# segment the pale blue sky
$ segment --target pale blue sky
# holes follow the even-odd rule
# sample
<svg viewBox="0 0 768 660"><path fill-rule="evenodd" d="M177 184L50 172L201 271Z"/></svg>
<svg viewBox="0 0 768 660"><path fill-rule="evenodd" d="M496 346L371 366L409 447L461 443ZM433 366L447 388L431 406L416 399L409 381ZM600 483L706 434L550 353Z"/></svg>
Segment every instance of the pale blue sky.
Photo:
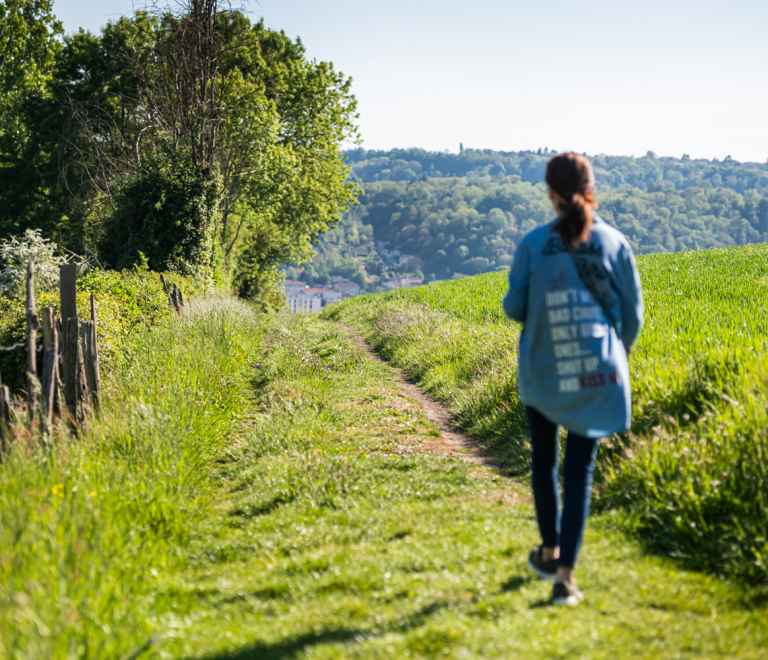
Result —
<svg viewBox="0 0 768 660"><path fill-rule="evenodd" d="M329 60L354 80L353 89L359 100L361 134L367 149L421 146L427 149L456 151L461 141L465 147L513 150L547 147L616 155L640 155L651 149L660 155L725 158L766 162L768 155L768 0L587 0L568 2L561 0L476 0L472 3L449 0L390 0L386 2L353 0L262 0L248 3L253 19L263 16L268 26L301 38L311 59ZM55 0L54 9L68 32L81 27L96 31L107 21L144 4L121 0Z"/></svg>

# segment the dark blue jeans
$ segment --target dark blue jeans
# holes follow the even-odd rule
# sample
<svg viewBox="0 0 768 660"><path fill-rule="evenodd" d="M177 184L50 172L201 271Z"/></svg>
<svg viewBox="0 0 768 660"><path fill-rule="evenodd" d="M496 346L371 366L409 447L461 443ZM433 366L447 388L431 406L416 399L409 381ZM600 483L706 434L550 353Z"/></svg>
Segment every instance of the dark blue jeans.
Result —
<svg viewBox="0 0 768 660"><path fill-rule="evenodd" d="M531 436L532 454L532 481L537 519L543 543L547 547L560 546L559 567L575 568L589 512L594 468L598 445L598 439L587 438L571 432L567 435L563 475L564 482L562 516L560 509L558 470L559 466L559 428L532 407L525 407Z"/></svg>

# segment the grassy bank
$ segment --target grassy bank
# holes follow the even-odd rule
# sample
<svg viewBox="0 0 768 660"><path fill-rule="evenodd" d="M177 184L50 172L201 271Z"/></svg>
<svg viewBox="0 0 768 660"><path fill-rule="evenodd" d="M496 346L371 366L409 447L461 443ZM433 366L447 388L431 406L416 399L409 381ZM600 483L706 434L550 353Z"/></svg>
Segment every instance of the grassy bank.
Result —
<svg viewBox="0 0 768 660"><path fill-rule="evenodd" d="M0 467L0 656L12 658L122 658L142 648L162 624L158 619L158 588L164 576L186 561L185 548L201 519L209 510L214 487L211 478L211 463L222 455L241 423L248 396L246 378L251 372L246 355L254 351L254 315L246 305L224 300L189 304L185 318L162 321L154 330L134 335L126 358L105 381L103 419L93 424L92 432L80 439L64 438L52 451L27 443L23 435Z"/></svg>
<svg viewBox="0 0 768 660"><path fill-rule="evenodd" d="M95 309L98 322L101 367L104 372L109 372L129 350L134 335L172 317L173 313L160 280L160 274L143 269L122 272L93 270L77 279L77 309L82 319L90 318L90 293L95 293ZM24 292L20 291L11 296L0 296L0 346L23 345L13 351L0 351L0 372L4 384L9 385L13 392L20 394L25 387L26 353L23 346L26 330L26 320ZM207 293L205 285L169 272L164 275L169 286L176 285L182 289L188 302ZM56 318L60 313L60 295L57 289L35 290L38 310L49 306L54 308ZM42 349L42 333L38 333L38 347Z"/></svg>
<svg viewBox="0 0 768 660"><path fill-rule="evenodd" d="M645 290L647 321L631 362L634 410L633 432L625 437L611 437L601 453L599 505L625 511L625 523L659 551L719 573L737 574L757 583L768 577L768 502L764 494L768 469L768 388L766 382L768 246L755 245L739 248L642 257L638 261ZM515 387L517 326L503 319L500 302L506 287L504 272L346 301L329 309L324 316L356 326L382 354L403 368L432 395L450 406L458 423L498 456L502 469L516 475L526 471L527 458L524 422Z"/></svg>

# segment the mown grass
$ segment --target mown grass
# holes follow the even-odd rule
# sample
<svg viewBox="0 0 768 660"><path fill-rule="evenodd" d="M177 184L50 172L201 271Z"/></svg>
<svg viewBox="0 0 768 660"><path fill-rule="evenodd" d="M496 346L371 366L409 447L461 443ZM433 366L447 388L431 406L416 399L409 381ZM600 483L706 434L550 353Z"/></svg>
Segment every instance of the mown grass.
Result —
<svg viewBox="0 0 768 660"><path fill-rule="evenodd" d="M333 658L616 657L762 657L768 645L765 611L744 599L744 593L724 582L681 571L660 560L645 558L621 536L604 526L589 531L580 577L589 597L578 613L548 606L549 584L532 580L524 561L537 534L525 487L456 459L423 453L419 447L435 431L414 403L399 395L388 365L372 361L338 326L319 320L281 315L267 321L254 385L259 414L220 474L222 491L212 514L191 539L189 569L163 581L164 600L174 607L163 619L172 627L156 646L159 657L198 658Z"/></svg>
<svg viewBox="0 0 768 660"><path fill-rule="evenodd" d="M655 549L710 571L739 575L754 583L764 583L768 573L768 502L766 494L768 472L768 394L765 369L768 328L768 245L640 257L638 261L646 298L646 324L631 360L634 412L633 434L610 438L602 451L598 507L618 507L626 513L625 523ZM403 368L429 392L450 406L458 422L497 455L502 468L512 473L524 473L527 461L524 421L515 386L517 325L503 319L500 302L506 288L505 273L493 274L346 301L329 309L324 316L354 325L387 357Z"/></svg>

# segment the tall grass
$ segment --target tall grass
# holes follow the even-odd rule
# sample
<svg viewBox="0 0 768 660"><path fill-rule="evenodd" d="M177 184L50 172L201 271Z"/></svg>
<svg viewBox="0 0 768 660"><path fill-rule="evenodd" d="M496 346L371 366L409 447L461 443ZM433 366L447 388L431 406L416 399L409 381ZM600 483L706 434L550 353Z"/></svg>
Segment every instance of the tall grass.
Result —
<svg viewBox="0 0 768 660"><path fill-rule="evenodd" d="M163 624L156 615L156 593L163 576L183 560L184 550L195 521L207 511L212 491L211 468L213 459L222 455L243 419L247 406L245 381L251 371L247 358L254 350L254 314L247 305L224 298L187 305L185 318L171 320L133 339L127 359L106 381L103 416L82 439L63 436L52 450L20 441L0 467L0 657L98 658L123 657L138 651Z"/></svg>
<svg viewBox="0 0 768 660"><path fill-rule="evenodd" d="M768 474L768 392L766 368L768 352L768 245L639 257L638 264L645 291L646 324L631 360L634 413L632 433L608 439L602 452L598 504L626 511L626 523L657 549L716 572L736 574L756 582L768 576L768 502L765 492ZM326 316L357 325L376 346L451 407L460 424L501 456L502 464L513 473L524 469L527 457L521 437L525 434L515 383L515 348L519 327L503 319L501 301L506 285L504 272L346 301L327 310Z"/></svg>

